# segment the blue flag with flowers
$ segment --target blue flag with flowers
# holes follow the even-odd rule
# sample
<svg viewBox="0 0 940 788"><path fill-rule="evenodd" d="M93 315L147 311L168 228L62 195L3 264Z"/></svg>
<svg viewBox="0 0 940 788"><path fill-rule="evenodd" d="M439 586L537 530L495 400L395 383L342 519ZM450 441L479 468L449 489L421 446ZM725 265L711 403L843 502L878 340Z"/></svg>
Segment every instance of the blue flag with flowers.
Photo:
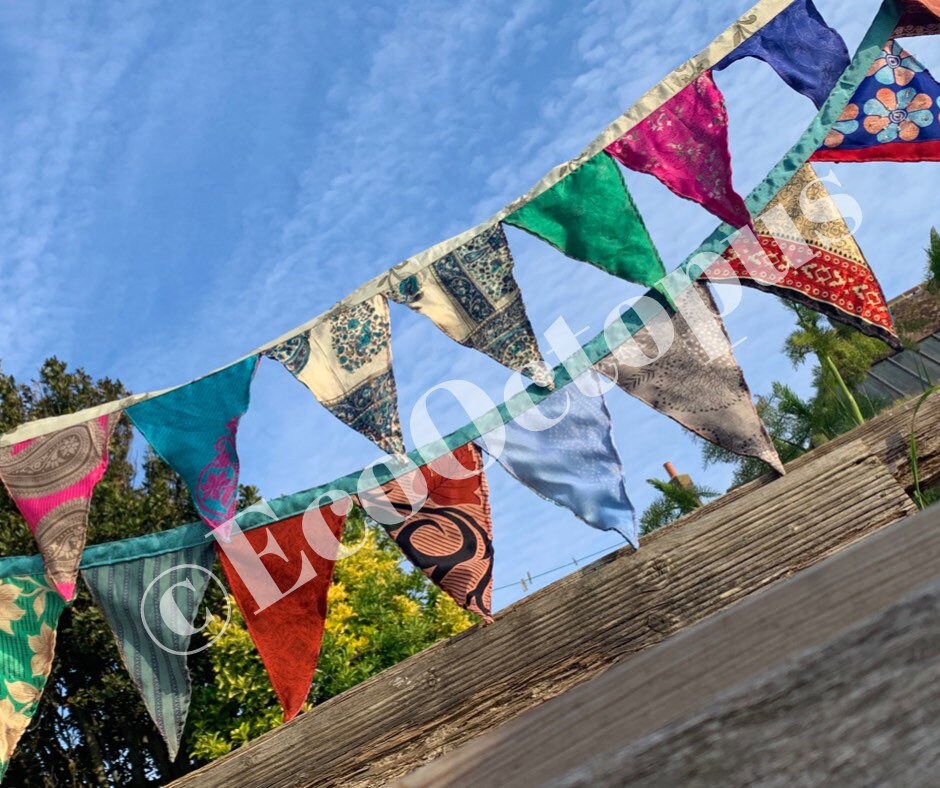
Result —
<svg viewBox="0 0 940 788"><path fill-rule="evenodd" d="M871 161L940 161L940 86L925 67L896 41L892 40L887 43L837 122L827 135L822 146L812 157L815 161L848 162Z"/></svg>

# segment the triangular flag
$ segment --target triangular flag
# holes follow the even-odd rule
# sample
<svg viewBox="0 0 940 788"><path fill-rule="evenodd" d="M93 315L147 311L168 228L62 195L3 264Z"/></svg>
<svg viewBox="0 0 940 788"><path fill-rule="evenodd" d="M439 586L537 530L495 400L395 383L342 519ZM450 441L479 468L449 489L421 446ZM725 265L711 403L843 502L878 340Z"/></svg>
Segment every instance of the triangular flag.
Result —
<svg viewBox="0 0 940 788"><path fill-rule="evenodd" d="M894 37L907 37L929 35L940 35L940 0L900 0L902 11L902 15L897 27L894 32Z"/></svg>
<svg viewBox="0 0 940 788"><path fill-rule="evenodd" d="M895 41L891 40L886 44L880 57L875 60L847 107L827 135L821 148L812 155L814 161L850 162L869 161L940 161L940 86L922 64Z"/></svg>
<svg viewBox="0 0 940 788"><path fill-rule="evenodd" d="M500 465L514 477L539 495L569 509L587 524L604 531L618 531L635 549L639 543L633 507L626 494L621 460L613 440L610 415L596 374L590 369L571 384L549 396L535 410L524 413L505 426L505 440L500 452L493 455ZM480 446L486 451L485 441Z"/></svg>
<svg viewBox="0 0 940 788"><path fill-rule="evenodd" d="M74 598L76 580L86 537L88 513L94 488L106 471L109 457L108 446L111 434L120 417L119 411L42 436L0 449L0 475L11 497L17 504L35 538L45 563L47 576L67 602Z"/></svg>
<svg viewBox="0 0 940 788"><path fill-rule="evenodd" d="M327 611L327 599L346 515L337 514L329 506L316 511L236 534L231 542L217 544L218 551L229 586L283 708L285 721L293 718L301 709L309 694L321 645ZM319 529L311 540L305 532L315 527ZM316 524L305 523L305 518L318 517Z"/></svg>
<svg viewBox="0 0 940 788"><path fill-rule="evenodd" d="M556 247L568 257L587 262L623 279L652 286L665 275L665 269L616 164L607 153L602 152L584 163L553 186L505 218L505 222L527 231Z"/></svg>
<svg viewBox="0 0 940 788"><path fill-rule="evenodd" d="M366 513L380 522L408 559L454 599L462 607L490 622L493 559L492 528L488 489L479 448L469 443L377 489L359 494L359 501Z"/></svg>
<svg viewBox="0 0 940 788"><path fill-rule="evenodd" d="M666 307L647 321L633 337L594 366L624 390L703 438L736 454L761 459L780 473L784 471L775 449L758 415L741 370L734 358L731 345L711 294L705 285L695 283L674 298L678 312ZM669 336L673 338L668 346L659 347Z"/></svg>
<svg viewBox="0 0 940 788"><path fill-rule="evenodd" d="M750 216L743 200L733 188L728 137L728 117L723 96L714 81L711 71L706 71L700 76L623 136L604 149L629 169L653 175L678 196L697 202L725 222L737 228L750 224Z"/></svg>
<svg viewBox="0 0 940 788"><path fill-rule="evenodd" d="M550 370L542 359L513 271L513 260L502 226L496 224L417 273L401 276L393 268L389 273L392 284L387 296L392 300L404 304L429 318L451 338L464 345L481 351L503 365L527 375L541 385L549 385L553 382Z"/></svg>
<svg viewBox="0 0 940 788"><path fill-rule="evenodd" d="M226 368L162 395L131 406L125 411L157 454L181 476L187 485L200 515L210 528L219 528L233 517L237 507L239 463L236 447L236 436L239 420L248 409L251 383L259 356L251 356Z"/></svg>
<svg viewBox="0 0 940 788"><path fill-rule="evenodd" d="M388 304L384 296L378 295L354 305L345 305L335 308L306 333L300 334L268 350L265 355L280 362L313 393L317 400L335 416L391 454L403 454L405 450L397 406L397 391L393 374Z"/></svg>
<svg viewBox="0 0 940 788"><path fill-rule="evenodd" d="M171 761L176 758L190 705L191 685L187 663L191 637L200 628L195 619L210 580L214 551L208 539L204 544L168 553L82 570L83 578L112 630L122 659L154 723L166 742Z"/></svg>
<svg viewBox="0 0 940 788"><path fill-rule="evenodd" d="M36 711L43 690L51 670L54 656L58 621L64 607L63 599L46 584L45 578L39 575L0 578L0 701L0 779L2 779L17 744Z"/></svg>
<svg viewBox="0 0 940 788"><path fill-rule="evenodd" d="M754 57L769 64L791 88L811 99L818 108L822 107L850 62L849 54L843 38L827 24L811 0L794 0L757 33L747 39L715 66L715 70L720 70L746 57Z"/></svg>
<svg viewBox="0 0 940 788"><path fill-rule="evenodd" d="M802 167L755 221L756 238L747 231L733 241L723 255L708 267L706 274L711 281L732 280L774 293L780 297L806 305L835 320L846 323L897 348L899 343L882 289L835 203L809 164Z"/></svg>

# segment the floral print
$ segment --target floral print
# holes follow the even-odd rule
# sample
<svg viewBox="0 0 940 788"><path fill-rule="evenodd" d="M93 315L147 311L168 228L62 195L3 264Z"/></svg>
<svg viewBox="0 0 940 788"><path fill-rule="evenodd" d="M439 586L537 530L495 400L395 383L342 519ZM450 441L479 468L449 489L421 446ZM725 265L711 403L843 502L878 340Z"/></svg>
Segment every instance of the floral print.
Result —
<svg viewBox="0 0 940 788"><path fill-rule="evenodd" d="M811 157L813 161L848 162L873 161L940 161L940 86L927 69L894 41L889 41L860 84L843 112L825 137L822 145Z"/></svg>
<svg viewBox="0 0 940 788"><path fill-rule="evenodd" d="M15 747L35 712L53 663L57 623L65 603L42 576L0 577L0 680L0 778L2 778Z"/></svg>
<svg viewBox="0 0 940 788"><path fill-rule="evenodd" d="M860 112L859 107L855 104L850 103L839 118L827 135L824 141L825 146L832 148L841 145L847 136L857 131L859 127L858 119Z"/></svg>
<svg viewBox="0 0 940 788"><path fill-rule="evenodd" d="M921 130L935 122L932 111L933 101L930 96L924 93L918 93L912 88L906 88L896 93L888 87L877 91L876 97L865 103L864 110L867 116L864 122L865 130L877 136L877 140L882 143L893 142L899 139L909 142L917 139Z"/></svg>
<svg viewBox="0 0 940 788"><path fill-rule="evenodd" d="M385 351L390 338L390 326L386 315L381 314L372 302L366 301L361 303L335 312L330 317L333 348L340 365L349 372L353 372Z"/></svg>
<svg viewBox="0 0 940 788"><path fill-rule="evenodd" d="M899 44L892 40L885 44L883 55L875 60L868 73L869 78L873 76L881 85L895 85L903 87L911 83L917 73L924 71L924 67Z"/></svg>

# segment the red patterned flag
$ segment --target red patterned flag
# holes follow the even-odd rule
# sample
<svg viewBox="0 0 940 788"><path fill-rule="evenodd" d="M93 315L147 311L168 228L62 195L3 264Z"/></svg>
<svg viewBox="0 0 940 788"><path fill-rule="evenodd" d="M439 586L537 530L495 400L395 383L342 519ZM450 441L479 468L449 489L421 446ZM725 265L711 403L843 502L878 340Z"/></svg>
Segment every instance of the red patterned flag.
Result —
<svg viewBox="0 0 940 788"><path fill-rule="evenodd" d="M327 600L336 558L323 546L323 538L312 538L317 550L312 547L304 526L304 517L316 517L316 511L236 534L231 542L216 543L228 583L283 708L285 721L293 718L301 709L309 694L321 645L327 611ZM346 515L337 515L329 506L319 509L321 528L325 527L339 543Z"/></svg>
<svg viewBox="0 0 940 788"><path fill-rule="evenodd" d="M798 171L755 221L756 238L746 229L721 258L708 267L706 274L711 281L733 280L771 292L783 298L809 306L831 318L848 324L895 347L901 346L881 287L824 184L817 177L811 166L807 164Z"/></svg>
<svg viewBox="0 0 940 788"><path fill-rule="evenodd" d="M940 0L901 0L902 16L894 33L895 37L904 37L940 34Z"/></svg>
<svg viewBox="0 0 940 788"><path fill-rule="evenodd" d="M454 599L462 607L480 616L486 621L491 621L491 594L493 561L492 526L487 484L479 448L470 443L377 489L359 495L360 503L369 515L380 522L408 559Z"/></svg>
<svg viewBox="0 0 940 788"><path fill-rule="evenodd" d="M606 151L628 168L653 175L677 195L697 202L725 222L737 228L749 224L750 216L743 200L734 190L732 183L730 154L728 144L728 117L723 96L714 81L711 71L707 71L626 134L607 147Z"/></svg>

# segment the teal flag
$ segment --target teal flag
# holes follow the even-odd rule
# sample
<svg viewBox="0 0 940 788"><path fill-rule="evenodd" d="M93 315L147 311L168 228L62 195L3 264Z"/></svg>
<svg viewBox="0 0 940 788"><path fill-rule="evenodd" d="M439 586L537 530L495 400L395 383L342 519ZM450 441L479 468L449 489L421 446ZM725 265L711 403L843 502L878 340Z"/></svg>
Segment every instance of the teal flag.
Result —
<svg viewBox="0 0 940 788"><path fill-rule="evenodd" d="M551 188L504 219L508 223L527 231L556 247L568 257L587 262L623 279L651 286L665 276L665 269L628 190L618 166L607 153L602 152L586 162Z"/></svg>
<svg viewBox="0 0 940 788"><path fill-rule="evenodd" d="M2 779L17 744L35 713L53 662L58 621L65 605L61 597L41 575L6 577L0 580L0 779Z"/></svg>
<svg viewBox="0 0 940 788"><path fill-rule="evenodd" d="M154 722L166 742L171 760L175 760L189 708L191 688L187 659L191 637L200 627L193 622L207 588L215 555L212 538L197 546L136 560L82 570L83 578L113 631L122 659Z"/></svg>
<svg viewBox="0 0 940 788"><path fill-rule="evenodd" d="M251 356L231 366L162 395L127 408L126 413L154 449L186 482L201 517L212 528L220 527L234 516L237 504L239 463L236 448L236 434L240 418L248 410L250 385L259 357Z"/></svg>

